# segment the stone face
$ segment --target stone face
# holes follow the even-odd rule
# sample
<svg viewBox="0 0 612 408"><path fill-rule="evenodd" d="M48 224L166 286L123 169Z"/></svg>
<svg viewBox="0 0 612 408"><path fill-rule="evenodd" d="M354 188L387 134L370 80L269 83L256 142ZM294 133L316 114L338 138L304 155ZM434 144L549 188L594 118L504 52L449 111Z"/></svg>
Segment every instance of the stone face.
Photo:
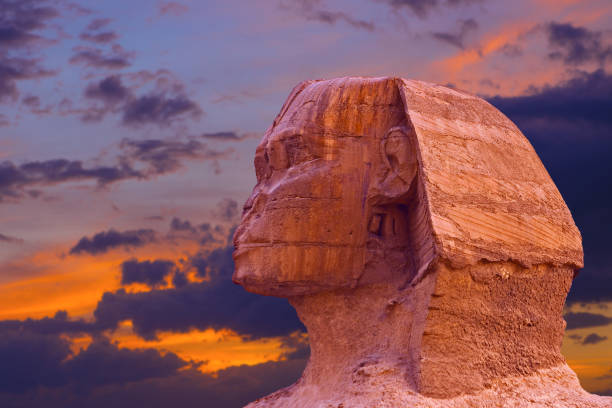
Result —
<svg viewBox="0 0 612 408"><path fill-rule="evenodd" d="M257 184L245 206L242 221L234 236L236 269L233 280L252 292L289 298L308 330L312 355L302 378L292 386L254 403L251 407L469 407L473 406L612 407L612 399L590 395L584 392L560 352L564 328L562 309L574 275L583 262L581 237L562 198L531 145L511 121L484 100L443 86L396 78L342 78L325 81L306 81L296 86L255 152Z"/></svg>

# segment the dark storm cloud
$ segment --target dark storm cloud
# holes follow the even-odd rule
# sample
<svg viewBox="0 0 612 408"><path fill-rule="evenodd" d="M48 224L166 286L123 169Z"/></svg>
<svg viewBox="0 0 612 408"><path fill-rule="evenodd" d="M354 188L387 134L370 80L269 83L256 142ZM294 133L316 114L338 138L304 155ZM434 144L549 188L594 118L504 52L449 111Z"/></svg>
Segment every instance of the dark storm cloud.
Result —
<svg viewBox="0 0 612 408"><path fill-rule="evenodd" d="M87 67L110 69L120 69L125 68L131 65L131 59L133 54L124 50L119 44L114 44L109 54L105 54L101 49L84 46L78 46L73 49L74 55L69 60L70 63L78 65L83 65Z"/></svg>
<svg viewBox="0 0 612 408"><path fill-rule="evenodd" d="M608 126L612 124L612 116L608 113L612 112L612 77L602 70L598 70L591 73L579 73L573 78L566 82L556 85L533 90L530 95L506 98L498 97L488 99L507 115L522 121L527 120L562 120L566 122L578 122L596 125L600 124ZM573 137L581 139L582 134L577 134Z"/></svg>
<svg viewBox="0 0 612 408"><path fill-rule="evenodd" d="M26 331L2 330L0 334L0 357L2 361L0 368L0 392L15 394L42 386L55 387L72 384L82 389L92 387L111 384L121 384L153 378L168 377L189 364L172 353L160 354L156 349L122 349L102 338L95 340L86 349L75 355L71 353L69 341L57 335L49 335Z"/></svg>
<svg viewBox="0 0 612 408"><path fill-rule="evenodd" d="M217 242L222 242L224 241L218 237L222 232L217 225L215 229L208 223L203 223L199 225L192 224L190 221L181 219L177 217L173 217L170 226L170 230L167 236L171 239L183 237L190 239L194 239L200 242L200 244L204 245Z"/></svg>
<svg viewBox="0 0 612 408"><path fill-rule="evenodd" d="M21 393L0 393L0 405L8 407L37 408L41 407L50 408L106 408L110 406L117 408L132 408L136 406L179 406L183 408L200 408L204 405L208 408L220 408L241 407L254 400L293 383L298 379L305 365L305 360L293 359L277 362L269 362L252 366L237 366L218 371L215 375L203 374L186 364L171 353L163 356L155 351L150 349L150 360L144 360L142 351L140 355L130 354L130 350L123 350L125 361L119 362L115 360L120 355L114 345L96 343L91 352L92 364L82 366L80 372L73 367L81 361L74 362L70 374L63 374L63 366L58 370L55 363L45 373L48 379L50 373L61 373L60 381L46 381L47 387L35 389L31 386L29 392ZM109 368L99 363L102 358L107 358L109 363L118 363ZM42 381L35 381L29 377L23 379L29 386L33 383L40 385ZM82 378L77 378L77 374L82 374ZM58 386L58 382L66 385ZM123 368L125 373L119 372Z"/></svg>
<svg viewBox="0 0 612 408"><path fill-rule="evenodd" d="M171 231L185 231L193 233L197 233L197 229L190 221L186 220L183 220L177 217L173 217L171 221L170 227Z"/></svg>
<svg viewBox="0 0 612 408"><path fill-rule="evenodd" d="M57 336L45 335L28 332L2 330L0 334L0 358L2 362L0 366L0 391L15 393L19 393L31 388L41 385L46 386L60 386L63 381L60 368L62 361L70 355L70 349L68 341Z"/></svg>
<svg viewBox="0 0 612 408"><path fill-rule="evenodd" d="M21 47L37 41L42 38L36 31L45 28L50 20L58 16L59 12L52 2L41 0L0 0L0 48L11 47Z"/></svg>
<svg viewBox="0 0 612 408"><path fill-rule="evenodd" d="M567 330L595 327L605 326L612 323L612 318L599 314L590 313L586 312L571 312L565 314L564 317L567 323Z"/></svg>
<svg viewBox="0 0 612 408"><path fill-rule="evenodd" d="M125 107L122 120L124 124L131 125L139 125L149 123L160 125L166 125L170 123L174 120L185 115L189 115L197 119L202 115L202 111L198 104L184 95L170 96L162 94L149 94L137 98L129 102Z"/></svg>
<svg viewBox="0 0 612 408"><path fill-rule="evenodd" d="M403 8L407 8L416 15L422 18L426 17L429 13L440 6L458 7L473 4L481 3L485 0L447 0L443 1L435 0L376 0L378 1L382 1L397 9Z"/></svg>
<svg viewBox="0 0 612 408"><path fill-rule="evenodd" d="M467 35L472 31L476 30L478 26L477 22L473 19L469 19L465 20L461 20L460 22L458 31L454 33L442 32L436 32L431 34L434 38L447 43L451 45L459 48L464 50L464 42Z"/></svg>
<svg viewBox="0 0 612 408"><path fill-rule="evenodd" d="M95 325L89 322L82 320L70 320L66 311L59 311L52 317L46 317L39 319L33 319L29 318L24 320L4 320L0 321L0 333L12 330L20 332L28 332L43 335L57 335L61 334L68 335L89 334L98 332Z"/></svg>
<svg viewBox="0 0 612 408"><path fill-rule="evenodd" d="M51 20L59 15L59 11L53 3L43 0L0 0L0 101L15 101L19 95L17 81L32 79L53 75L54 71L43 67L39 58L32 57L32 49L49 42L39 32L47 27Z"/></svg>
<svg viewBox="0 0 612 408"><path fill-rule="evenodd" d="M128 285L134 283L141 283L153 288L161 286L164 286L166 278L172 273L175 268L174 262L167 260L157 260L151 261L147 260L143 261L133 260L124 261L121 265L121 285Z"/></svg>
<svg viewBox="0 0 612 408"><path fill-rule="evenodd" d="M96 101L102 104L89 106L84 112L82 118L85 122L102 120L109 112L121 114L123 124L129 126L136 126L152 124L162 127L168 126L177 120L186 118L199 119L203 113L200 105L185 94L183 84L168 76L166 72L162 72L145 77L144 82L155 81L155 89L143 95L135 95L131 88L123 84L121 75L115 75L104 78L98 82L90 83L85 90L85 95L89 100ZM136 75L131 78L142 81L144 75Z"/></svg>
<svg viewBox="0 0 612 408"><path fill-rule="evenodd" d="M0 163L0 202L7 199L17 199L22 197L26 188L38 185L53 185L65 182L87 180L94 180L100 187L117 181L132 178L140 178L144 176L127 165L109 166L97 166L86 168L80 160L54 159L52 160L27 162L19 165L7 161Z"/></svg>
<svg viewBox="0 0 612 408"><path fill-rule="evenodd" d="M602 32L592 31L583 27L575 26L570 23L563 23L551 22L545 27L548 37L549 44L554 51L549 54L549 58L561 60L566 63L575 65L590 62L596 62L603 65L608 59L612 59L612 44L605 44Z"/></svg>
<svg viewBox="0 0 612 408"><path fill-rule="evenodd" d="M582 345L592 345L600 343L608 339L606 336L600 336L596 333L591 333L584 338L582 342Z"/></svg>
<svg viewBox="0 0 612 408"><path fill-rule="evenodd" d="M14 101L19 95L17 84L18 81L39 78L53 75L55 72L44 68L39 65L40 61L35 59L14 57L14 58L5 57L0 54L0 102L5 101Z"/></svg>
<svg viewBox="0 0 612 408"><path fill-rule="evenodd" d="M64 361L61 368L68 380L78 386L86 386L90 387L111 384L123 384L144 379L166 377L177 373L179 369L186 367L189 363L181 359L173 353L167 353L163 355L156 349L121 349L106 340L97 340L71 359Z"/></svg>
<svg viewBox="0 0 612 408"><path fill-rule="evenodd" d="M89 84L84 93L87 98L95 99L99 100L108 105L114 105L123 101L130 97L131 91L122 84L120 77L115 75L116 76L109 76L98 82Z"/></svg>
<svg viewBox="0 0 612 408"><path fill-rule="evenodd" d="M368 31L372 31L376 28L373 22L357 19L345 12L341 11L335 11L325 10L321 0L292 0L292 1L281 3L281 8L291 10L297 13L309 21L316 21L331 25L334 25L339 22L343 22L354 28L367 30Z"/></svg>
<svg viewBox="0 0 612 408"><path fill-rule="evenodd" d="M585 254L585 267L575 280L568 298L568 303L612 300L612 260L609 256L608 233L603 226L612 225L612 215L608 205L612 199L609 177L612 171L612 114L612 76L600 70L589 73L577 73L572 79L556 85L533 90L529 95L507 98L499 96L488 100L515 122L531 142L564 198L582 235Z"/></svg>
<svg viewBox="0 0 612 408"><path fill-rule="evenodd" d="M246 292L243 288L232 283L231 278L234 268L232 256L232 246L198 254L190 259L189 263L195 267L199 275L208 279L202 282L189 282L180 287L165 289L155 289L148 292L130 293L123 290L105 293L99 302L94 313L98 327L106 329L115 329L121 321L132 320L134 332L143 338L152 340L161 331L186 332L192 329L230 329L241 335L257 338L287 335L297 330L303 329L295 313L286 300L270 297L260 296Z"/></svg>
<svg viewBox="0 0 612 408"><path fill-rule="evenodd" d="M76 245L70 249L70 254L76 254L87 253L93 255L104 253L112 249L120 247L139 247L157 240L157 236L154 230L149 229L145 229L118 231L110 228L110 230L97 233L90 238L86 237L81 238Z"/></svg>
<svg viewBox="0 0 612 408"><path fill-rule="evenodd" d="M138 140L124 139L119 146L120 150L116 165L86 167L80 160L55 159L43 161L32 161L17 165L9 161L0 162L0 202L8 200L16 200L28 195L35 197L31 193L36 191L31 189L36 186L47 186L76 181L94 181L100 189L110 184L130 179L145 180L181 169L184 160L215 160L227 157L233 150L218 151L210 149L204 144L196 140L170 140L156 139ZM91 91L112 102L113 95L121 91L110 85L105 88L98 88Z"/></svg>

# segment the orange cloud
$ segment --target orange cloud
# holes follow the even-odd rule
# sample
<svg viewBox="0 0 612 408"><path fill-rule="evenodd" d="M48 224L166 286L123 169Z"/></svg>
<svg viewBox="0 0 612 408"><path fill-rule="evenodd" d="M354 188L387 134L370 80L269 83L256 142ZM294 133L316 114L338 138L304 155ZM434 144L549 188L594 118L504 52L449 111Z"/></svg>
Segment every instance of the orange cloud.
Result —
<svg viewBox="0 0 612 408"><path fill-rule="evenodd" d="M218 331L211 329L203 330L192 330L186 333L175 333L167 332L159 334L158 339L153 341L145 341L133 333L130 321L122 323L120 328L114 333L112 337L120 347L133 348L148 348L153 347L163 351L171 351L187 361L191 360L204 363L200 366L200 372L211 373L231 366L244 365L255 365L270 361L280 361L284 353L288 351L283 345L281 338L266 338L255 340L246 340L232 331L223 329Z"/></svg>
<svg viewBox="0 0 612 408"><path fill-rule="evenodd" d="M139 259L157 259L161 258L177 261L200 248L198 243L191 241L180 241L176 246L165 243L154 244L129 252L118 250L95 256L85 255L65 255L66 251L65 247L48 249L14 262L14 266L30 273L30 277L0 284L0 319L9 319L40 318L46 316L53 316L57 310L65 310L72 316L87 316L92 313L104 292L116 290L120 287L120 266L123 261L133 257ZM138 285L132 285L129 291L141 291L146 289Z"/></svg>
<svg viewBox="0 0 612 408"><path fill-rule="evenodd" d="M440 61L439 64L445 72L455 75L468 66L472 65L479 62L489 55L500 50L507 44L514 42L522 35L529 31L535 25L530 22L518 22L509 24L504 27L496 34L486 36L482 46L475 48L464 50L453 56Z"/></svg>

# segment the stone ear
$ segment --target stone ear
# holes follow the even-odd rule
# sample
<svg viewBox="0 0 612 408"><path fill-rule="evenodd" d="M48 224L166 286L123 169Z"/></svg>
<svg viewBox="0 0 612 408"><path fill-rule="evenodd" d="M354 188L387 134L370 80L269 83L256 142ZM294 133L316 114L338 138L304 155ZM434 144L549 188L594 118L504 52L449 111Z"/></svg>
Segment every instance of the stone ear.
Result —
<svg viewBox="0 0 612 408"><path fill-rule="evenodd" d="M384 181L387 191L393 191L396 195L400 195L408 191L416 175L418 166L417 161L415 143L410 131L404 127L395 127L390 129L381 141L381 150L383 157L383 161L386 166L387 173Z"/></svg>

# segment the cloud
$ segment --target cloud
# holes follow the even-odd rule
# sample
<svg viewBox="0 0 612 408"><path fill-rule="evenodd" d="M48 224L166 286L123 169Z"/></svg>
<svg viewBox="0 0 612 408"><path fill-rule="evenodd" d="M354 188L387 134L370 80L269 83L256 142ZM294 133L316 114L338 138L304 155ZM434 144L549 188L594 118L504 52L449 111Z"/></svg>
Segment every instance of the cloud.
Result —
<svg viewBox="0 0 612 408"><path fill-rule="evenodd" d="M40 32L49 27L49 22L60 15L58 7L54 3L44 0L0 0L0 102L12 102L18 99L19 93L17 86L18 81L34 79L54 75L55 71L43 67L41 58L37 57L36 53L41 47L51 44L51 40L45 38Z"/></svg>
<svg viewBox="0 0 612 408"><path fill-rule="evenodd" d="M69 60L70 63L87 67L110 69L114 69L115 70L125 68L131 65L131 58L133 57L133 53L127 52L120 45L116 44L111 47L111 53L105 55L101 49L85 46L78 46L73 48L74 54Z"/></svg>
<svg viewBox="0 0 612 408"><path fill-rule="evenodd" d="M48 76L54 75L55 71L46 69L40 66L40 60L36 59L15 57L11 58L4 56L0 54L0 102L5 101L14 101L18 98L19 94L17 86L17 81L40 78Z"/></svg>
<svg viewBox="0 0 612 408"><path fill-rule="evenodd" d="M80 40L101 44L114 42L119 37L116 32L107 30L108 31L100 32L99 30L107 26L112 20L108 18L101 19L96 19L92 20L85 30L79 36Z"/></svg>
<svg viewBox="0 0 612 408"><path fill-rule="evenodd" d="M611 125L612 117L608 114L612 108L612 77L603 70L598 70L591 73L579 72L569 80L556 85L532 89L529 95L507 98L501 97L489 98L489 101L499 108L507 115L521 121L536 119L561 120L574 122Z"/></svg>
<svg viewBox="0 0 612 408"><path fill-rule="evenodd" d="M114 41L118 39L117 33L112 31L108 31L106 32L96 33L84 32L79 35L79 38L84 41L92 42L100 44L109 43Z"/></svg>
<svg viewBox="0 0 612 408"><path fill-rule="evenodd" d="M149 229L145 229L118 231L112 229L97 233L90 238L86 237L81 238L76 245L70 249L70 254L77 254L86 253L93 255L104 253L112 249L123 247L128 248L139 247L157 240L157 236L154 230Z"/></svg>
<svg viewBox="0 0 612 408"><path fill-rule="evenodd" d="M218 151L210 149L204 144L196 140L173 140L151 139L140 140L124 139L121 143L121 148L124 152L122 159L129 162L136 161L147 164L148 169L143 172L150 176L175 171L181 167L181 161L187 159L211 160L225 158L232 150Z"/></svg>
<svg viewBox="0 0 612 408"><path fill-rule="evenodd" d="M163 126L168 124L180 117L188 115L194 118L198 118L202 115L202 111L198 104L188 98L184 95L178 95L173 97L169 97L163 94L149 94L137 98L129 102L125 107L122 120L124 124L131 125L140 125L148 123L152 123Z"/></svg>
<svg viewBox="0 0 612 408"><path fill-rule="evenodd" d="M612 260L609 256L608 233L602 226L612 225L612 216L607 205L612 199L608 175L612 173L612 137L612 76L601 70L590 72L577 72L568 80L554 85L541 88L532 88L529 94L516 97L489 97L489 101L514 121L532 143L565 200L582 235L585 252L585 267L574 281L572 289L568 297L568 303L612 300Z"/></svg>
<svg viewBox="0 0 612 408"><path fill-rule="evenodd" d="M258 133L254 132L246 133L239 134L233 131L220 131L222 132L206 133L201 134L201 137L206 139L222 141L241 141L250 138L257 138L262 136Z"/></svg>
<svg viewBox="0 0 612 408"><path fill-rule="evenodd" d="M142 283L152 288L157 287L164 286L166 278L175 270L175 263L169 260L139 261L135 259L130 259L132 260L124 261L121 265L121 285L127 285L135 283Z"/></svg>
<svg viewBox="0 0 612 408"><path fill-rule="evenodd" d="M109 18L97 18L92 20L86 28L87 30L94 31L99 30L107 26L113 20Z"/></svg>
<svg viewBox="0 0 612 408"><path fill-rule="evenodd" d="M465 48L464 44L465 38L470 32L476 30L478 26L477 22L473 19L468 19L459 21L460 25L458 31L454 33L442 32L435 32L431 35L436 39L461 49Z"/></svg>
<svg viewBox="0 0 612 408"><path fill-rule="evenodd" d="M0 366L0 391L18 393L40 385L47 386L57 386L62 384L63 378L60 367L63 360L67 358L70 354L69 342L59 337L18 331L0 331L0 358L3 362Z"/></svg>
<svg viewBox="0 0 612 408"><path fill-rule="evenodd" d="M46 317L39 319L33 319L29 318L24 320L0 320L0 333L8 331L26 332L44 335L59 335L59 334L71 336L85 334L94 334L98 332L97 328L93 323L85 321L81 319L77 320L70 320L66 311L56 311L55 317Z"/></svg>
<svg viewBox="0 0 612 408"><path fill-rule="evenodd" d="M31 108L36 108L40 107L41 102L39 97L38 96L28 95L22 99L22 103L27 106Z"/></svg>
<svg viewBox="0 0 612 408"><path fill-rule="evenodd" d="M109 76L98 82L89 84L86 89L84 95L88 98L102 101L106 105L114 106L130 97L131 91L126 87L122 83L120 76L115 75L113 76Z"/></svg>
<svg viewBox="0 0 612 408"><path fill-rule="evenodd" d="M374 23L368 21L357 19L342 11L331 11L323 9L321 5L322 1L320 0L293 0L288 3L282 3L281 8L295 11L307 20L320 22L331 25L335 25L336 23L341 21L356 29L362 29L368 31L373 31L375 27Z"/></svg>
<svg viewBox="0 0 612 408"><path fill-rule="evenodd" d="M43 38L36 31L46 28L49 21L58 16L59 12L57 8L50 6L48 1L42 0L0 0L0 46L13 48L26 46L37 42Z"/></svg>
<svg viewBox="0 0 612 408"><path fill-rule="evenodd" d="M158 10L160 15L167 15L180 16L185 14L189 12L189 7L183 4L176 2L171 1L169 2L162 2L158 4Z"/></svg>
<svg viewBox="0 0 612 408"><path fill-rule="evenodd" d="M48 376L59 373L54 382L44 382L32 377L14 378L13 383L23 379L29 387L21 388L22 392L0 393L0 405L5 406L60 408L104 408L110 406L117 408L130 408L136 406L179 406L185 408L199 408L204 400L207 408L241 407L258 398L289 385L298 379L305 365L305 360L292 359L249 366L232 367L219 371L213 375L201 373L171 353L162 355L153 349L136 350L120 349L108 343L94 343L84 352L79 353L72 364L58 364L54 361L44 373ZM33 385L46 385L36 389Z"/></svg>
<svg viewBox="0 0 612 408"><path fill-rule="evenodd" d="M216 242L218 243L223 241L219 239L218 235L222 233L222 229L218 226L214 228L208 223L203 223L199 225L196 225L187 220L183 220L177 217L173 217L170 224L170 229L168 236L170 239L179 238L195 239L203 245Z"/></svg>
<svg viewBox="0 0 612 408"><path fill-rule="evenodd" d="M189 363L173 353L161 354L157 349L132 349L120 348L106 340L95 340L84 350L72 358L62 363L61 368L70 382L82 386L97 386L111 384L122 384L152 378L163 378L177 373L179 369L187 367Z"/></svg>
<svg viewBox="0 0 612 408"><path fill-rule="evenodd" d="M150 348L123 348L111 342L99 332L95 322L69 321L65 312L58 312L55 317L37 320L13 321L0 321L0 406L76 408L85 406L93 408L112 406L117 407L172 405L178 404L183 407L199 407L205 400L207 407L216 408L240 406L294 382L304 369L307 356L307 339L304 334L292 333L283 339L283 348L286 352L282 361L265 363L252 366L234 366L208 375L197 370L201 364L185 360L172 353ZM91 336L91 343L82 349L75 348L70 340L89 332Z"/></svg>
<svg viewBox="0 0 612 408"><path fill-rule="evenodd" d="M186 220L183 220L177 217L173 217L173 218L170 225L171 231L186 231L191 233L195 233L197 232L197 228L193 225L192 225L190 221Z"/></svg>
<svg viewBox="0 0 612 408"><path fill-rule="evenodd" d="M224 328L232 330L241 335L253 338L284 336L303 328L297 317L293 308L283 299L255 295L232 283L231 278L234 268L232 256L233 247L229 246L209 251L204 251L191 257L186 267L195 267L199 276L207 278L202 282L189 282L179 287L163 289L154 289L147 292L129 293L121 289L117 291L105 293L94 311L97 327L113 330L123 321L130 320L136 334L145 339L154 339L158 333L163 331L186 332L192 329L204 330L210 328L218 330Z"/></svg>
<svg viewBox="0 0 612 408"><path fill-rule="evenodd" d="M564 319L566 320L567 324L566 330L587 328L604 326L608 325L612 322L612 318L599 314L592 313L586 312L569 312L564 315Z"/></svg>
<svg viewBox="0 0 612 408"><path fill-rule="evenodd" d="M186 367L190 364L172 353L162 354L154 349L121 349L103 338L94 340L86 349L75 355L72 354L69 341L59 336L24 331L0 330L0 357L3 363L0 367L0 392L19 393L42 386L51 387L59 387L69 383L82 388L114 384L121 384L153 378L165 377L177 373L179 369Z"/></svg>
<svg viewBox="0 0 612 408"><path fill-rule="evenodd" d="M608 379L612 379L612 367L610 370L601 376L596 377L596 379L603 380Z"/></svg>
<svg viewBox="0 0 612 408"><path fill-rule="evenodd" d="M94 180L100 187L120 180L131 178L140 178L144 176L127 165L109 166L96 166L88 168L84 167L82 162L77 160L57 159L27 162L20 165L7 161L0 163L0 202L9 199L17 199L23 197L26 188L38 185L52 185L71 181Z"/></svg>
<svg viewBox="0 0 612 408"><path fill-rule="evenodd" d="M216 209L215 214L221 219L225 221L234 221L239 214L239 207L237 202L233 199L225 198L218 203Z"/></svg>
<svg viewBox="0 0 612 408"><path fill-rule="evenodd" d="M583 339L582 344L583 345L597 344L604 341L608 339L608 337L604 336L600 336L596 333L592 333L588 335Z"/></svg>
<svg viewBox="0 0 612 408"><path fill-rule="evenodd" d="M568 64L575 65L591 62L596 62L602 65L609 59L612 59L612 45L606 45L603 41L603 36L601 32L592 31L583 27L575 26L570 23L562 23L552 22L545 26L545 30L547 34L550 47L554 50L548 55L550 59L556 60L560 60Z"/></svg>
<svg viewBox="0 0 612 408"><path fill-rule="evenodd" d="M33 193L32 187L39 186L46 186L75 181L95 181L99 189L110 184L130 179L145 180L181 169L183 160L218 160L226 157L233 151L229 149L220 151L210 149L204 144L194 139L180 140L149 139L141 140L123 139L119 146L120 151L115 165L101 165L86 167L80 160L56 159L41 161L32 161L17 165L9 161L0 162L0 202L10 200L17 200ZM111 102L114 94L121 92L111 85L106 88L99 88L91 91Z"/></svg>
<svg viewBox="0 0 612 408"><path fill-rule="evenodd" d="M15 243L20 244L24 242L24 240L19 238L14 237L0 233L0 242L11 243Z"/></svg>
<svg viewBox="0 0 612 408"><path fill-rule="evenodd" d="M198 119L204 114L199 104L191 99L185 94L183 84L175 79L165 70L157 73L148 75L141 73L125 77L129 77L145 83L155 80L155 86L153 90L143 95L136 96L133 89L123 84L122 75L114 75L106 77L98 82L90 83L85 90L85 98L101 104L89 106L82 115L82 120L86 122L102 120L109 112L122 114L122 124L129 126L139 126L149 124L154 124L164 128L177 120L187 118ZM140 84L133 86L137 88Z"/></svg>
<svg viewBox="0 0 612 408"><path fill-rule="evenodd" d="M429 13L440 6L455 7L464 6L474 4L481 3L485 0L447 0L443 1L435 0L377 0L386 2L395 9L406 8L416 15L421 18L428 17Z"/></svg>

